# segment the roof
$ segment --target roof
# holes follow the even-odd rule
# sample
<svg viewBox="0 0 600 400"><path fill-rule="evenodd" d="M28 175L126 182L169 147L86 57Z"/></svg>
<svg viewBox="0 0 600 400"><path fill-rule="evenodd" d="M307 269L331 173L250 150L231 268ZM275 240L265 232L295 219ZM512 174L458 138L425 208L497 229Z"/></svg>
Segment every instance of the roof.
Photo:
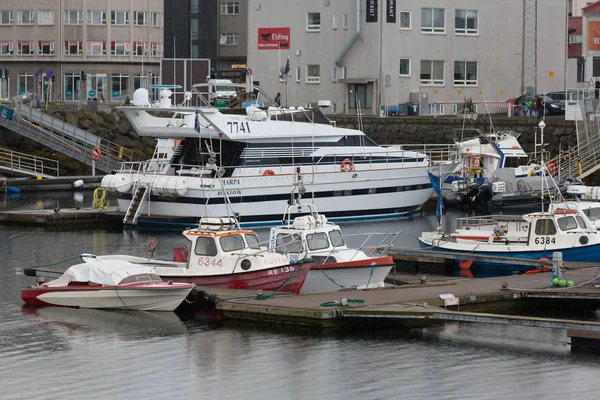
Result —
<svg viewBox="0 0 600 400"><path fill-rule="evenodd" d="M569 17L568 21L568 25L569 35L582 35L582 17L580 16L578 17ZM568 58L578 57L582 57L582 43L568 43ZM598 3L600 6L600 1Z"/></svg>
<svg viewBox="0 0 600 400"><path fill-rule="evenodd" d="M597 1L581 9L585 13L599 13L600 11L600 1Z"/></svg>

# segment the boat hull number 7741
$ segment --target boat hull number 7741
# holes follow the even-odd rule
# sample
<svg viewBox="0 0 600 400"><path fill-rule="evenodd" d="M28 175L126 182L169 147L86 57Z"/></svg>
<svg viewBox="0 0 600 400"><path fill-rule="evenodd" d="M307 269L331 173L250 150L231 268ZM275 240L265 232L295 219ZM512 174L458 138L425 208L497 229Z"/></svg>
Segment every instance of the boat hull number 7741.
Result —
<svg viewBox="0 0 600 400"><path fill-rule="evenodd" d="M250 133L250 127L248 122L242 122L244 121L240 122L227 122L227 124L230 128L230 132L231 134L244 133Z"/></svg>

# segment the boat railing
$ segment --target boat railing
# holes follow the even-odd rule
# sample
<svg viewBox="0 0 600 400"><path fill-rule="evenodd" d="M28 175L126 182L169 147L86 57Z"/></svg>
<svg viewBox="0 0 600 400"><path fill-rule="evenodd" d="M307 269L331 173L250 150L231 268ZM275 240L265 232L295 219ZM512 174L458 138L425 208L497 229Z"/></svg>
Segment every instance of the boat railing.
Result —
<svg viewBox="0 0 600 400"><path fill-rule="evenodd" d="M479 229L483 227L496 225L500 223L519 222L526 222L521 216L501 215L490 215L486 216L482 216L466 217L457 218L458 225L459 229Z"/></svg>

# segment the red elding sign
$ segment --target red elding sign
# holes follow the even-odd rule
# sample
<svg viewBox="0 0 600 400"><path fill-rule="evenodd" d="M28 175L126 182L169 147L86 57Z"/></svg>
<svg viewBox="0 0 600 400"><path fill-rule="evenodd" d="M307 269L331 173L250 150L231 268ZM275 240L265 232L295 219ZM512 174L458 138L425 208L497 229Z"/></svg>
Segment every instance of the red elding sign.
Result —
<svg viewBox="0 0 600 400"><path fill-rule="evenodd" d="M280 27L278 28L258 28L258 50L269 50L290 49L290 27Z"/></svg>
<svg viewBox="0 0 600 400"><path fill-rule="evenodd" d="M600 50L600 21L590 21L588 25L588 50L596 51Z"/></svg>

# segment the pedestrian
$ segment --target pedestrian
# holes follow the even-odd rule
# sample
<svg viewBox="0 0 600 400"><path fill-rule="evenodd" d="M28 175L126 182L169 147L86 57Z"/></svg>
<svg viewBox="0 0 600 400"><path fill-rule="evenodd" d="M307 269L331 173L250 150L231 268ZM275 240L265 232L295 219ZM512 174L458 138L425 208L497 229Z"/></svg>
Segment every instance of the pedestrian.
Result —
<svg viewBox="0 0 600 400"><path fill-rule="evenodd" d="M538 95L536 98L536 104L537 114L538 120L543 118L544 110L544 105L543 100L541 95Z"/></svg>
<svg viewBox="0 0 600 400"><path fill-rule="evenodd" d="M599 99L600 97L600 80L596 79L595 84L595 95L596 99Z"/></svg>
<svg viewBox="0 0 600 400"><path fill-rule="evenodd" d="M282 93L278 92L275 97L274 102L276 106L281 107L281 94Z"/></svg>

